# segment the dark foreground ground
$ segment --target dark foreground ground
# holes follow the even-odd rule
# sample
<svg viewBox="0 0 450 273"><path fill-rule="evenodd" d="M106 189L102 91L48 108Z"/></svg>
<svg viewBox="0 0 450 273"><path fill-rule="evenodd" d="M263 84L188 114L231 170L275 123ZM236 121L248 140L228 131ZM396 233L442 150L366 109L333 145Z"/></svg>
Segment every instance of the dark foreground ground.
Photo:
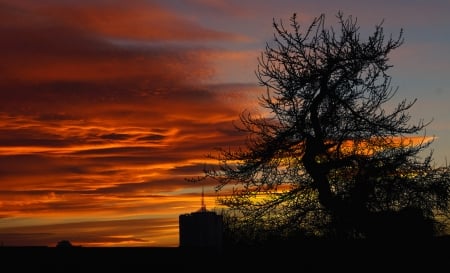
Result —
<svg viewBox="0 0 450 273"><path fill-rule="evenodd" d="M199 249L175 247L171 248L137 247L101 247L97 248L87 247L0 247L0 272L180 272L302 272L450 272L450 238L442 238L430 241L386 242L342 241L338 242L320 241L306 241L300 244L292 245L274 245L262 247L248 247L213 249Z"/></svg>

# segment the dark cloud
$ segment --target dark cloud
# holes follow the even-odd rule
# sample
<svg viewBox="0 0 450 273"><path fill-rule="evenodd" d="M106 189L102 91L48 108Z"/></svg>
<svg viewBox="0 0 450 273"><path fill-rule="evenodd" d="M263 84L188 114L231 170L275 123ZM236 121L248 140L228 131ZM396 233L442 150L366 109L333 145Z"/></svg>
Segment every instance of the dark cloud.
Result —
<svg viewBox="0 0 450 273"><path fill-rule="evenodd" d="M100 138L108 140L125 140L131 138L131 135L127 134L111 133L112 134L100 135Z"/></svg>
<svg viewBox="0 0 450 273"><path fill-rule="evenodd" d="M152 134L150 135L149 135L142 137L137 138L138 141L144 141L155 142L160 141L165 139L165 136L160 134Z"/></svg>

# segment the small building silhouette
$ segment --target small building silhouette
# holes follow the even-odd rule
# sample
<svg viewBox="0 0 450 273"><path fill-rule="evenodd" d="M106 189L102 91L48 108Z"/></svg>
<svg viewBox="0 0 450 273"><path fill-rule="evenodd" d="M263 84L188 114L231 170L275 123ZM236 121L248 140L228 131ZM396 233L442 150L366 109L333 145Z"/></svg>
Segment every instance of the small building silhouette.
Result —
<svg viewBox="0 0 450 273"><path fill-rule="evenodd" d="M62 247L64 248L69 247L73 247L72 243L68 240L60 240L62 241L58 241L58 244L57 242L56 247L60 248Z"/></svg>
<svg viewBox="0 0 450 273"><path fill-rule="evenodd" d="M204 193L202 188L202 199L201 208L194 212L179 215L179 235L180 247L213 248L222 249L223 225L223 220L222 215L216 213L216 212L207 210L204 201Z"/></svg>

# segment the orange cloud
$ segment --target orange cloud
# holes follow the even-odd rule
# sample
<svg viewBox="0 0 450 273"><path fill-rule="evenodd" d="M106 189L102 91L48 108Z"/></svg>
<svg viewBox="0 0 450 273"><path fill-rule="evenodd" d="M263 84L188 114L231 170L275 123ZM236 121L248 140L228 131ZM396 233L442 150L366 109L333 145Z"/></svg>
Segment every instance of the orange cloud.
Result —
<svg viewBox="0 0 450 273"><path fill-rule="evenodd" d="M23 89L5 96L8 102L1 106L0 133L0 193L1 201L0 238L6 244L31 244L53 245L58 239L67 238L76 244L89 245L178 245L177 215L195 210L199 207L200 185L189 184L184 178L201 175L206 154L214 147L238 144L243 138L235 131L231 123L237 116L242 100L238 94L244 90L253 91L251 85L186 87L178 89L162 88L161 93L136 89L129 90L77 89L71 92L66 89L69 85L49 85L43 92L35 88ZM121 230L120 222L109 222L113 227L101 234L87 232L96 220L107 221L114 219L141 219L143 223L153 215L159 215L171 223L156 234L140 231ZM73 222L73 229L54 229L58 222ZM215 204L211 196L210 207L214 208Z"/></svg>
<svg viewBox="0 0 450 273"><path fill-rule="evenodd" d="M225 40L234 41L236 35L207 29L169 10L148 1L107 1L73 2L49 1L44 2L18 1L13 3L1 3L0 20L2 27L2 44L0 69L5 72L0 76L0 85L16 85L31 81L35 84L45 82L59 83L64 82L94 82L127 84L131 83L155 86L173 85L174 83L199 82L212 76L214 72L209 63L208 51L200 44L196 44L196 40Z"/></svg>
<svg viewBox="0 0 450 273"><path fill-rule="evenodd" d="M208 28L192 17L148 1L18 1L0 1L0 27L2 31L0 54L1 86L0 123L0 242L6 245L55 245L58 240L68 239L75 244L101 246L120 245L173 246L178 244L177 218L179 214L197 210L200 205L200 185L187 182L184 178L200 176L208 154L216 146L238 146L244 137L231 125L243 108L254 106L253 96L261 91L256 85L239 78L236 83L225 82L226 78L234 77L238 72L228 74L216 66L231 68L234 61L244 72L250 51L226 52L218 48L216 42L249 42L240 35ZM216 207L212 184L206 184L208 190L207 207Z"/></svg>
<svg viewBox="0 0 450 273"><path fill-rule="evenodd" d="M50 194L46 197L35 195L35 199L25 202L23 196L15 201L5 200L8 205L2 204L3 208L2 217L0 217L0 240L3 245L23 245L25 241L27 245L39 245L54 246L59 240L68 239L74 244L87 246L178 246L178 215L200 209L200 195L198 190L191 190L191 193L180 196L161 195L134 197L107 195L79 195L71 193L61 194ZM209 210L215 206L215 196L205 196L205 202ZM20 212L16 207L25 207Z"/></svg>

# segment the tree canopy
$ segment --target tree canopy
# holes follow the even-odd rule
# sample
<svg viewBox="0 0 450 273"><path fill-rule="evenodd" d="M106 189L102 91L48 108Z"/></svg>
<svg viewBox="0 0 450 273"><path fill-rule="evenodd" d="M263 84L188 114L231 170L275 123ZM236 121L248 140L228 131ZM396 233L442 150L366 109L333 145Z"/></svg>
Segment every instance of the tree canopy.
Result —
<svg viewBox="0 0 450 273"><path fill-rule="evenodd" d="M287 27L282 20L273 20L274 40L268 43L258 59L258 66L255 72L257 79L267 92L258 98L263 111L259 114L243 111L236 129L246 133L248 137L244 145L238 149L221 148L209 157L217 160L218 164L205 169L205 178L216 179L218 192L227 193L219 196L219 201L228 207L228 226L252 239L274 235L281 236L301 235L334 238L372 238L410 236L431 236L439 233L440 216L449 216L450 179L448 166L434 167L431 152L422 155L434 139L425 135L425 129L432 121L410 124L410 111L417 99L393 102L398 88L391 85L389 54L403 45L403 30L396 36L385 36L382 22L376 25L374 31L366 39L362 39L357 19L339 12L336 15L338 28L327 27L324 13L315 18L306 27L300 24L295 13L291 16Z"/></svg>

